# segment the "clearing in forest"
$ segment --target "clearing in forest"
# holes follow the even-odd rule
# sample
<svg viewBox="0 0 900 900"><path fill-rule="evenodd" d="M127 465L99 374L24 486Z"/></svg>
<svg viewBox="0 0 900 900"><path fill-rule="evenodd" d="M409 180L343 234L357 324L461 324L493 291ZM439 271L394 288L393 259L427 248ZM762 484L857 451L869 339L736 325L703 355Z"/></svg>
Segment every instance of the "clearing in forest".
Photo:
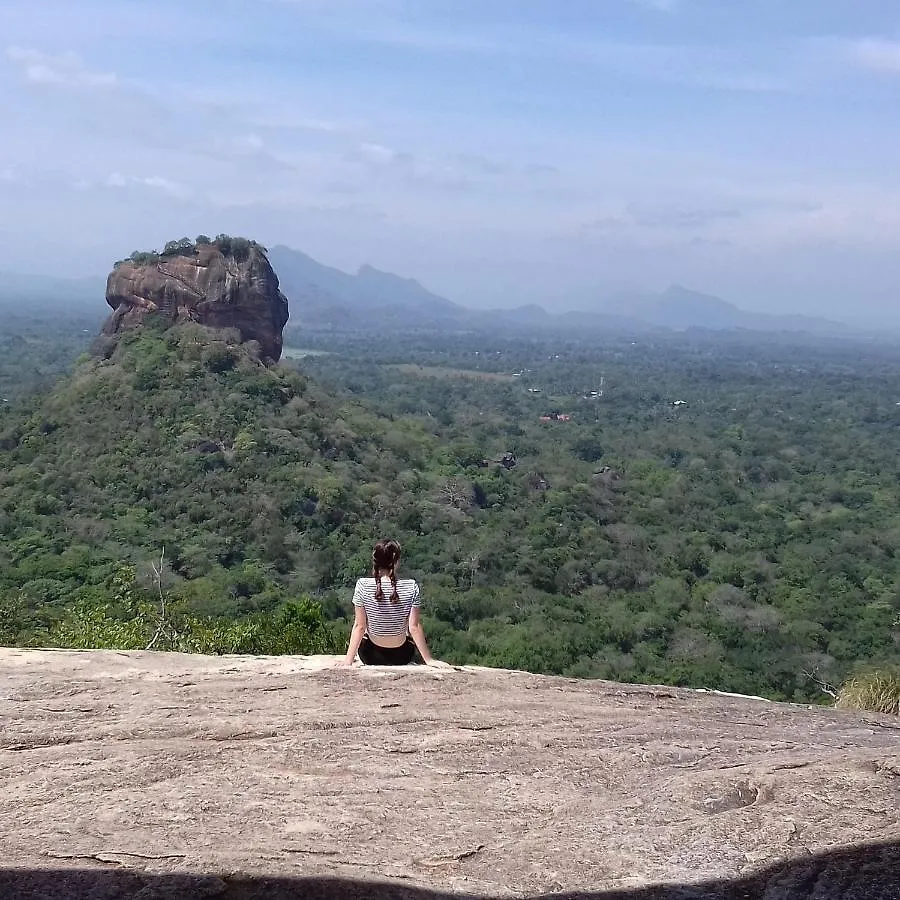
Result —
<svg viewBox="0 0 900 900"><path fill-rule="evenodd" d="M513 376L508 374L458 368L434 366L425 366L414 364L389 364L384 367L410 375L421 377L429 377L442 379L465 378L470 378L478 380L498 382L513 382Z"/></svg>

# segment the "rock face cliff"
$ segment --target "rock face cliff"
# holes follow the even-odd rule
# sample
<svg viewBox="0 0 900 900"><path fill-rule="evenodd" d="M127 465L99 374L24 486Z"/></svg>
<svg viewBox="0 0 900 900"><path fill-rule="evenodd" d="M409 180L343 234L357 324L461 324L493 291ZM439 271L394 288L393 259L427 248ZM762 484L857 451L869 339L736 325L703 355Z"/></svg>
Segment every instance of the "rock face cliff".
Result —
<svg viewBox="0 0 900 900"><path fill-rule="evenodd" d="M239 330L243 341L258 341L265 357L277 361L282 353L282 331L288 319L288 301L279 289L279 282L261 246L251 245L237 257L233 253L224 254L217 244L198 244L188 253L158 256L142 262L125 261L119 264L107 278L106 301L114 311L102 329L105 335L112 335L141 325L149 314L162 316L174 323L195 322L214 328L233 328Z"/></svg>
<svg viewBox="0 0 900 900"><path fill-rule="evenodd" d="M578 681L480 669L332 669L332 658L216 658L147 653L0 650L0 896L9 898L151 898L444 900L451 896L559 897L598 900L897 900L900 896L900 732L896 718L795 706L668 688Z"/></svg>

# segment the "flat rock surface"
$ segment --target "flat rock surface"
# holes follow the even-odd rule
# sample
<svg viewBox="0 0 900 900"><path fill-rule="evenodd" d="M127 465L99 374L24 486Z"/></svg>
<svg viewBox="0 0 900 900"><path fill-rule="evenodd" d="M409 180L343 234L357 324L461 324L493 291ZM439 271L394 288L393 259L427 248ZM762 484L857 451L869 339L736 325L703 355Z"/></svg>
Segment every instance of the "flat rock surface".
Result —
<svg viewBox="0 0 900 900"><path fill-rule="evenodd" d="M628 686L478 669L335 669L331 658L198 657L156 653L9 650L0 657L0 897L154 897L437 897L446 894L529 897L555 893L589 897L856 898L900 898L900 723L897 719L661 687Z"/></svg>

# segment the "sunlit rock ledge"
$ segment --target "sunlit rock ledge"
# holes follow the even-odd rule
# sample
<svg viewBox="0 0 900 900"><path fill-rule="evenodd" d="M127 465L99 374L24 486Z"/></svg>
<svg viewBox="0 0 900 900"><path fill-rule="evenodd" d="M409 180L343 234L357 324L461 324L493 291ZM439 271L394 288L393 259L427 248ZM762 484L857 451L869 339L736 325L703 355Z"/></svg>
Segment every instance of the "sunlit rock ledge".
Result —
<svg viewBox="0 0 900 900"><path fill-rule="evenodd" d="M333 657L202 657L159 653L0 650L0 895L4 898L392 897L428 900L449 894L530 897L556 893L597 898L900 898L900 723L892 718L671 688L574 680L479 668L337 669Z"/></svg>

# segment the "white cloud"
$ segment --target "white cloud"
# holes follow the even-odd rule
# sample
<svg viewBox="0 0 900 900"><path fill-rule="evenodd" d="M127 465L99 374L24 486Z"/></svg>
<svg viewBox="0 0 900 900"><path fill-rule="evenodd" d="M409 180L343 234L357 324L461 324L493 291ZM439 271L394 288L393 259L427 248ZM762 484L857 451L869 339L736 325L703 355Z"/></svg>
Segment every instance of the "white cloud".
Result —
<svg viewBox="0 0 900 900"><path fill-rule="evenodd" d="M376 142L365 142L360 144L344 158L351 162L362 163L367 167L369 179L376 177L398 184L426 186L443 189L457 189L469 187L473 176L485 176L484 166L490 165L489 161L476 156L461 154L403 152ZM476 161L482 167L480 171L472 161Z"/></svg>
<svg viewBox="0 0 900 900"><path fill-rule="evenodd" d="M117 85L117 76L113 73L94 72L86 69L80 57L71 52L55 56L36 50L13 46L7 48L6 55L9 60L19 66L27 81L34 84L70 86L93 88L111 88Z"/></svg>
<svg viewBox="0 0 900 900"><path fill-rule="evenodd" d="M702 183L682 186L681 196L619 202L598 198L592 216L563 226L558 237L588 246L624 247L663 250L689 245L696 247L731 247L750 252L777 254L796 247L815 247L827 243L846 246L858 245L879 246L892 245L900 220L895 193L885 190L880 198L873 189L858 185L841 186L827 183L723 183Z"/></svg>
<svg viewBox="0 0 900 900"><path fill-rule="evenodd" d="M302 130L315 131L327 133L336 133L350 130L359 126L322 119L310 118L300 118L295 122L295 127Z"/></svg>
<svg viewBox="0 0 900 900"><path fill-rule="evenodd" d="M357 15L364 13L383 15L387 13L401 13L408 12L410 7L410 0L263 0L266 2L296 7L307 13L339 13Z"/></svg>
<svg viewBox="0 0 900 900"><path fill-rule="evenodd" d="M665 12L670 12L674 10L678 4L680 0L629 0L629 2L655 10Z"/></svg>
<svg viewBox="0 0 900 900"><path fill-rule="evenodd" d="M254 133L239 135L216 135L212 138L208 149L211 154L220 157L231 158L253 156L267 153L265 143L261 137Z"/></svg>
<svg viewBox="0 0 900 900"><path fill-rule="evenodd" d="M900 73L900 41L881 38L867 38L852 43L849 48L849 55L857 64L869 69L886 72Z"/></svg>
<svg viewBox="0 0 900 900"><path fill-rule="evenodd" d="M847 265L876 251L900 261L900 179L893 164L899 134L897 124L861 100L890 88L870 73L900 73L900 37L888 20L860 31L821 37L826 24L811 20L808 40L792 29L770 33L768 19L738 35L741 3L704 20L701 32L672 28L682 16L715 5L684 0L594 0L556 22L528 12L554 8L550 0L488 0L489 16L422 0L295 0L297 33L325 52L356 61L335 79L287 54L292 16L271 6L263 17L252 3L234 4L235 16L209 23L200 3L181 7L171 0L146 5L100 0L45 0L33 5L1 1L4 23L0 46L0 92L8 112L0 153L0 191L7 220L16 222L21 259L41 264L34 236L45 232L47 220L78 223L60 238L59 249L75 267L98 263L183 233L227 231L295 245L336 264L366 262L431 281L447 294L554 293L557 281L641 276L650 271L692 284L689 260L713 259L737 281L748 271L761 285L763 268L801 281L793 261L804 253L844 286L834 250L843 248ZM673 86L731 91L728 103L712 94L687 98L652 93ZM451 62L463 72L450 103L443 87ZM183 27L176 32L156 29L156 23L177 10ZM617 100L633 88L642 101L620 115ZM198 50L184 37L202 27L209 41ZM887 269L874 266L868 280L896 284ZM799 95L834 96L834 104L805 103ZM603 89L596 117L578 113L579 100L590 110ZM253 50L247 65L233 66L241 48ZM784 91L768 108L766 93Z"/></svg>
<svg viewBox="0 0 900 900"><path fill-rule="evenodd" d="M187 193L187 189L182 185L160 176L152 176L148 177L136 179L138 183L152 188L161 190L166 193L176 196L181 196Z"/></svg>
<svg viewBox="0 0 900 900"><path fill-rule="evenodd" d="M744 46L738 54L730 47L719 47L714 44L636 42L595 35L581 35L555 31L520 29L516 35L479 33L388 22L363 28L345 24L340 32L364 43L415 50L424 53L450 53L494 59L501 57L549 62L558 61L569 67L575 65L608 70L637 79L733 93L778 93L796 90L802 86L803 69L794 58L785 59L765 46ZM630 3L661 11L674 12L679 6L672 0L626 0ZM791 47L795 55L799 47Z"/></svg>
<svg viewBox="0 0 900 900"><path fill-rule="evenodd" d="M397 161L400 156L396 151L381 144L369 142L363 142L358 148L358 155L362 158L373 163L383 165L388 165Z"/></svg>
<svg viewBox="0 0 900 900"><path fill-rule="evenodd" d="M121 189L135 186L140 187L145 187L160 191L174 197L185 197L191 192L183 185L158 175L148 176L138 176L124 175L117 171L111 173L106 179L104 183L106 187Z"/></svg>

